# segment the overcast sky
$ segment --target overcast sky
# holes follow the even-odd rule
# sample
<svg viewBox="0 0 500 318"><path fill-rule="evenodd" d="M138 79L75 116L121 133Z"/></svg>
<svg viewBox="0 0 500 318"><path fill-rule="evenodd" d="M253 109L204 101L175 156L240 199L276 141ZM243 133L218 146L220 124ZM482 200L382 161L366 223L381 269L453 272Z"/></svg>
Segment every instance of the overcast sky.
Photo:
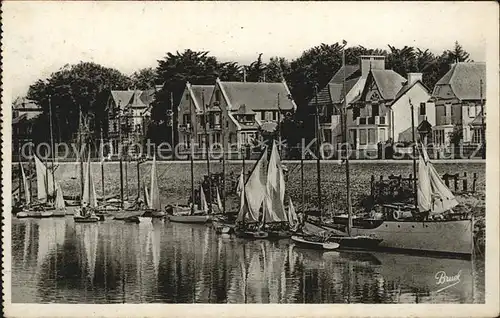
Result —
<svg viewBox="0 0 500 318"><path fill-rule="evenodd" d="M3 2L4 85L10 89L12 98L26 93L29 85L40 78L45 78L65 64L92 61L109 67L113 67L127 74L144 67L156 67L156 61L164 56L166 52L181 51L188 48L195 50L207 50L222 60L232 60L242 63L252 62L262 51L265 60L272 56L283 56L291 59L299 56L304 50L321 43L332 43L346 39L349 46L359 45L387 49L387 43L400 48L407 45L430 49L437 54L452 47L458 40L476 61L485 61L486 39L486 29L495 27L495 16L490 13L498 9L494 2L472 3L375 3L301 2L275 3L243 2L239 3L227 2L178 3L174 2L26 2Z"/></svg>

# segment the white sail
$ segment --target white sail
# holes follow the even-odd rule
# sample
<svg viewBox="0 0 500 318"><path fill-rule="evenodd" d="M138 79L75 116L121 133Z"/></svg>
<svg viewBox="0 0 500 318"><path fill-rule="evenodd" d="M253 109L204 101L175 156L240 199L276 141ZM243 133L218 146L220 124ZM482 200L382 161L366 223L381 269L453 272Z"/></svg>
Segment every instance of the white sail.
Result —
<svg viewBox="0 0 500 318"><path fill-rule="evenodd" d="M242 222L244 219L253 222L257 222L259 219L261 207L266 195L266 181L265 171L267 164L266 148L264 150L260 158L256 163L253 170L246 183L241 195L245 198L240 200L243 202L240 206L240 210L237 219L238 222Z"/></svg>
<svg viewBox="0 0 500 318"><path fill-rule="evenodd" d="M30 191L29 186L22 163L20 163L20 165L22 177L23 184L25 197L25 201L28 206L31 202L31 195Z"/></svg>
<svg viewBox="0 0 500 318"><path fill-rule="evenodd" d="M66 207L64 199L62 190L60 185L57 181L56 183L56 195L55 208L58 209L65 209Z"/></svg>
<svg viewBox="0 0 500 318"><path fill-rule="evenodd" d="M287 221L287 217L284 206L284 199L285 185L282 168L277 148L274 140L272 148L268 168L266 189L267 193L265 198L264 211L264 216L265 222L282 222Z"/></svg>
<svg viewBox="0 0 500 318"><path fill-rule="evenodd" d="M200 192L201 210L205 211L203 212L208 212L208 206L205 195L204 191L202 186L200 186Z"/></svg>
<svg viewBox="0 0 500 318"><path fill-rule="evenodd" d="M151 170L151 179L150 196L149 200L150 200L149 208L155 210L161 210L161 206L160 202L159 191L157 176L156 171L156 156L153 157L153 162Z"/></svg>
<svg viewBox="0 0 500 318"><path fill-rule="evenodd" d="M430 211L432 206L432 190L429 175L429 170L424 158L420 157L419 159L418 178L417 194L418 206L418 211L423 212Z"/></svg>
<svg viewBox="0 0 500 318"><path fill-rule="evenodd" d="M291 198L289 198L288 215L288 219L291 227L293 227L297 225L298 223L298 219L295 208L292 202Z"/></svg>
<svg viewBox="0 0 500 318"><path fill-rule="evenodd" d="M37 182L37 200L43 203L47 201L48 195L53 195L55 188L53 182L53 178L50 176L48 176L48 171L46 167L39 158L35 154L35 162Z"/></svg>
<svg viewBox="0 0 500 318"><path fill-rule="evenodd" d="M219 191L218 187L216 187L217 203L217 204L219 211L223 211L223 206Z"/></svg>
<svg viewBox="0 0 500 318"><path fill-rule="evenodd" d="M97 207L97 198L94 184L91 172L91 169L90 152L88 156L87 165L85 170L84 181L84 190L82 200L82 205L86 205L93 208Z"/></svg>
<svg viewBox="0 0 500 318"><path fill-rule="evenodd" d="M431 163L429 162L428 166L430 179L433 192L433 202L431 212L431 214L439 214L449 210L453 208L459 204L455 197L450 190L446 186Z"/></svg>
<svg viewBox="0 0 500 318"><path fill-rule="evenodd" d="M449 210L458 205L458 202L448 187L446 186L430 161L427 153L425 147L422 147L422 156L419 160L419 170L418 203L420 211L429 211L431 215L435 214L439 214Z"/></svg>

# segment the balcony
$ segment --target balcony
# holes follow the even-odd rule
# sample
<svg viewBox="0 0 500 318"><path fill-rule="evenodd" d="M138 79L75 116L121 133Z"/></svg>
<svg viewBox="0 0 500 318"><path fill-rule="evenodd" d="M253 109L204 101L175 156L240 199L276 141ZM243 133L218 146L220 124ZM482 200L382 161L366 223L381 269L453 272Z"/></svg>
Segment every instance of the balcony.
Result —
<svg viewBox="0 0 500 318"><path fill-rule="evenodd" d="M354 125L360 126L367 125L381 125L383 126L388 124L386 118L386 116L370 116L366 117L357 117L355 121L354 120Z"/></svg>

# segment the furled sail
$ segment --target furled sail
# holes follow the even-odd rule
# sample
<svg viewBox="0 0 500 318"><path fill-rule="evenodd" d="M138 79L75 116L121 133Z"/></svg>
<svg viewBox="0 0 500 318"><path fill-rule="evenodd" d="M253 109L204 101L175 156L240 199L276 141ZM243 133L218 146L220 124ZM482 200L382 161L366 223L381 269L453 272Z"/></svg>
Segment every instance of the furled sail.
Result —
<svg viewBox="0 0 500 318"><path fill-rule="evenodd" d="M295 208L291 199L292 198L289 198L288 213L288 220L290 224L291 227L293 227L297 225L298 223L298 219Z"/></svg>
<svg viewBox="0 0 500 318"><path fill-rule="evenodd" d="M268 168L266 190L267 190L267 194L265 198L264 211L264 216L265 222L284 222L288 220L284 206L285 183L281 164L276 144L273 140L273 143Z"/></svg>
<svg viewBox="0 0 500 318"><path fill-rule="evenodd" d="M200 186L200 192L201 210L205 211L203 212L208 212L208 206L205 195L204 191L202 186Z"/></svg>
<svg viewBox="0 0 500 318"><path fill-rule="evenodd" d="M60 185L57 181L56 184L56 193L55 208L58 209L64 209L66 208L62 190Z"/></svg>
<svg viewBox="0 0 500 318"><path fill-rule="evenodd" d="M144 186L144 200L147 206L149 207L150 205L150 197L148 191L147 186Z"/></svg>
<svg viewBox="0 0 500 318"><path fill-rule="evenodd" d="M149 200L150 200L149 208L155 210L161 210L161 206L160 202L159 191L158 182L156 172L156 156L154 156L151 171L151 186L150 191L151 191Z"/></svg>
<svg viewBox="0 0 500 318"><path fill-rule="evenodd" d="M244 187L244 172L243 169L240 175L237 187L237 194L239 194L243 191Z"/></svg>
<svg viewBox="0 0 500 318"><path fill-rule="evenodd" d="M31 202L31 195L30 191L29 186L22 163L20 163L22 178L24 190L25 197L25 201L28 206Z"/></svg>
<svg viewBox="0 0 500 318"><path fill-rule="evenodd" d="M85 171L84 180L84 189L82 201L82 205L86 205L93 208L97 207L97 198L94 184L91 172L91 168L90 153L89 153L87 162L87 166Z"/></svg>
<svg viewBox="0 0 500 318"><path fill-rule="evenodd" d="M264 201L266 194L266 177L265 173L267 164L267 148L265 148L262 153L260 158L255 165L253 170L247 181L241 194L241 201L240 210L237 219L238 222L245 220L252 222L258 222L260 214L260 209Z"/></svg>
<svg viewBox="0 0 500 318"><path fill-rule="evenodd" d="M218 187L216 189L217 200L217 204L219 211L223 211L223 206Z"/></svg>

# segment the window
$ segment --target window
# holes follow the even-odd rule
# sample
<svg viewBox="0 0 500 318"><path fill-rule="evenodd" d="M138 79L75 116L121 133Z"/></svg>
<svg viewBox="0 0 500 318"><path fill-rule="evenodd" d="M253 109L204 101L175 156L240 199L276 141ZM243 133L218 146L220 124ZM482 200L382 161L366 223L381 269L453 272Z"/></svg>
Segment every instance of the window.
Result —
<svg viewBox="0 0 500 318"><path fill-rule="evenodd" d="M366 145L367 143L367 134L365 129L361 129L363 130L359 130L359 140L361 145Z"/></svg>
<svg viewBox="0 0 500 318"><path fill-rule="evenodd" d="M360 116L360 108L355 106L353 109L353 120L357 120L355 119Z"/></svg>
<svg viewBox="0 0 500 318"><path fill-rule="evenodd" d="M189 95L187 92L185 96L186 101L190 100L189 99Z"/></svg>
<svg viewBox="0 0 500 318"><path fill-rule="evenodd" d="M434 133L434 143L440 145L444 144L444 130L435 130Z"/></svg>
<svg viewBox="0 0 500 318"><path fill-rule="evenodd" d="M444 110L443 109L443 114L446 118L447 115L447 112L448 104L445 104L443 108Z"/></svg>
<svg viewBox="0 0 500 318"><path fill-rule="evenodd" d="M381 117L379 117L379 124L384 125L385 125L385 116Z"/></svg>
<svg viewBox="0 0 500 318"><path fill-rule="evenodd" d="M385 132L386 134L386 129L384 128L380 128L379 131L378 140L379 142L383 142L386 141Z"/></svg>
<svg viewBox="0 0 500 318"><path fill-rule="evenodd" d="M217 90L215 92L215 100L218 102L220 102L221 98L220 97L220 92L221 91Z"/></svg>
<svg viewBox="0 0 500 318"><path fill-rule="evenodd" d="M368 144L375 144L377 142L376 139L376 132L374 128L370 128L369 130L368 128Z"/></svg>
<svg viewBox="0 0 500 318"><path fill-rule="evenodd" d="M360 123L361 125L365 125L366 123L366 117L361 117L360 119Z"/></svg>
<svg viewBox="0 0 500 318"><path fill-rule="evenodd" d="M425 102L421 102L420 105L419 111L419 115L424 116L426 115L426 104Z"/></svg>
<svg viewBox="0 0 500 318"><path fill-rule="evenodd" d="M481 144L482 142L482 135L483 131L482 128L477 128L479 129L474 129L473 134L472 142L477 144Z"/></svg>
<svg viewBox="0 0 500 318"><path fill-rule="evenodd" d="M468 109L469 117L474 118L476 115L476 106L474 105L469 105Z"/></svg>
<svg viewBox="0 0 500 318"><path fill-rule="evenodd" d="M373 104L372 107L372 117L379 116L379 105L377 104Z"/></svg>
<svg viewBox="0 0 500 318"><path fill-rule="evenodd" d="M275 111L272 112L272 117L273 121L276 121L277 119L277 112Z"/></svg>
<svg viewBox="0 0 500 318"><path fill-rule="evenodd" d="M187 126L190 121L190 119L189 114L183 114L183 125L186 125Z"/></svg>
<svg viewBox="0 0 500 318"><path fill-rule="evenodd" d="M261 120L265 120L265 113L267 112L263 111L260 111L260 118Z"/></svg>

